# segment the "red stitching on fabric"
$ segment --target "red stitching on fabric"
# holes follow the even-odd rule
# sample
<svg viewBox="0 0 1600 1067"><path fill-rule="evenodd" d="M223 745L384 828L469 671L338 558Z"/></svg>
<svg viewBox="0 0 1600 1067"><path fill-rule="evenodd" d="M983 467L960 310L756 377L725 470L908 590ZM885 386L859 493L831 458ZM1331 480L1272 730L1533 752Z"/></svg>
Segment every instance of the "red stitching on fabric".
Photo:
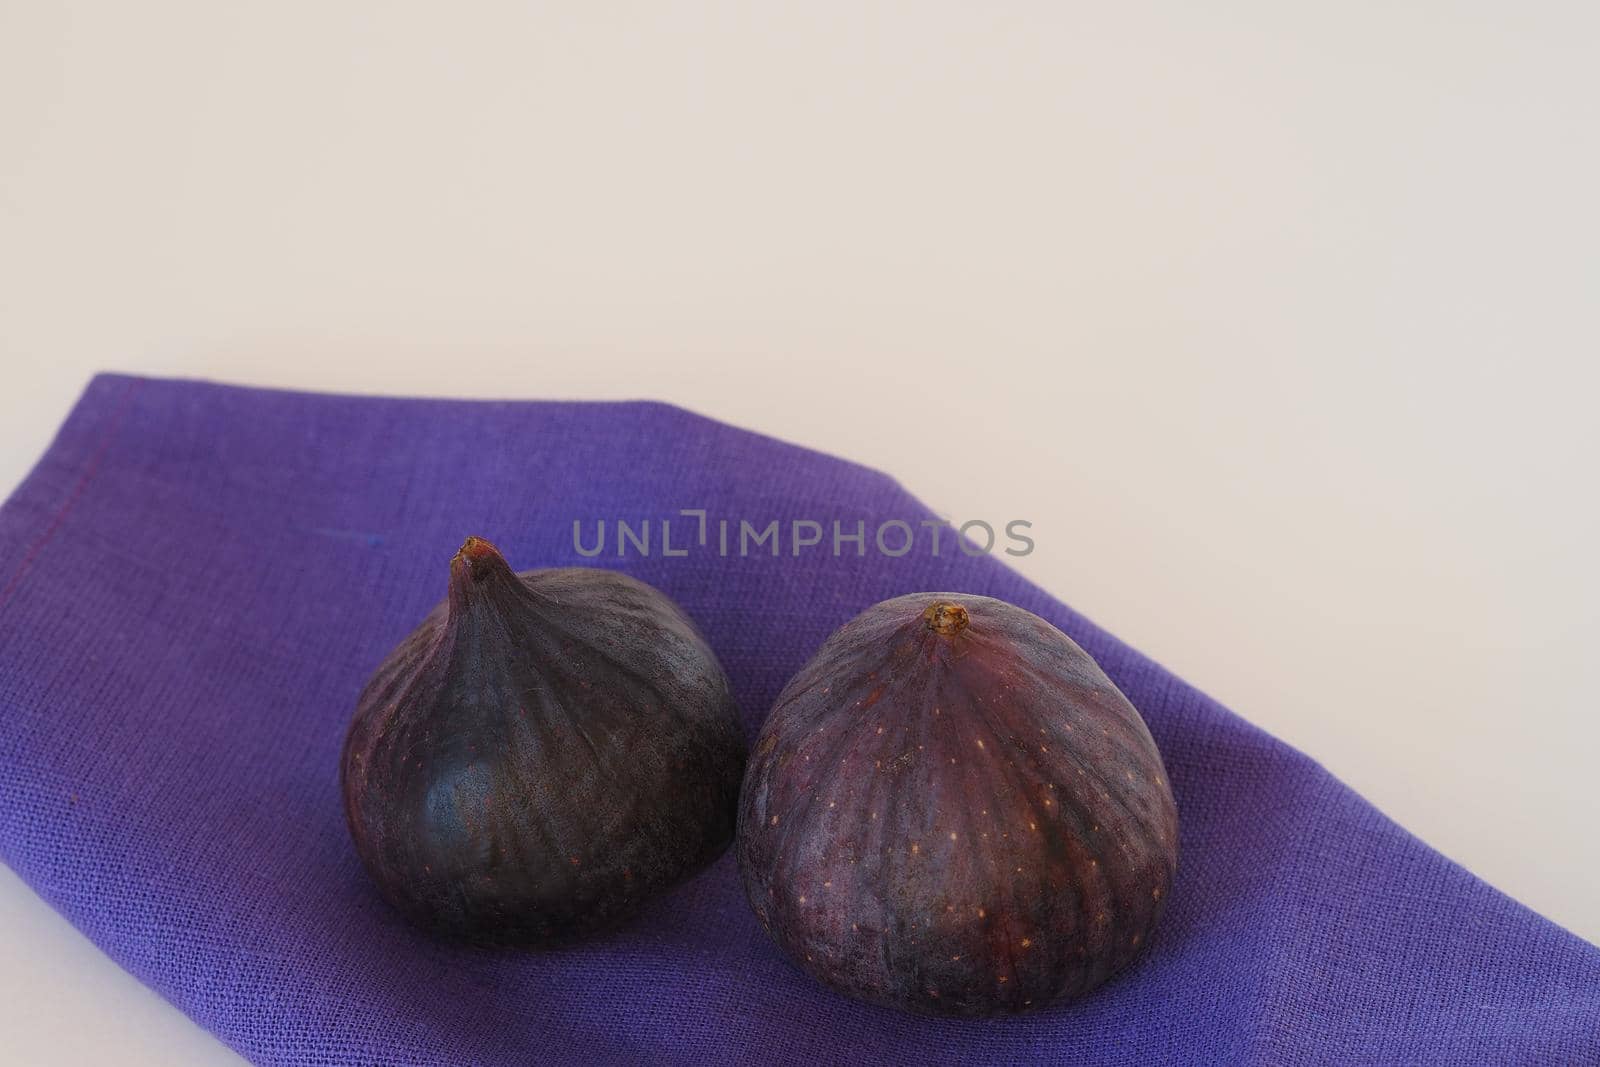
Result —
<svg viewBox="0 0 1600 1067"><path fill-rule="evenodd" d="M56 512L46 530L30 547L4 589L0 591L0 608L4 607L20 587L22 580L43 549L60 529L66 517L94 477L131 403L132 398L143 383L141 379L135 379L128 384L101 439L90 458L89 462L68 498Z"/></svg>

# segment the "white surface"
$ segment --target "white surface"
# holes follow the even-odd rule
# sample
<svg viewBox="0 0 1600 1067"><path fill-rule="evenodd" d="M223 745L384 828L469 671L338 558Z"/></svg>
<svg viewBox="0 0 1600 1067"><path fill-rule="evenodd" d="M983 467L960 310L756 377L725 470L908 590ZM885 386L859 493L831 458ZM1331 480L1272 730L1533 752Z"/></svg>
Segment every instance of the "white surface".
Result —
<svg viewBox="0 0 1600 1067"><path fill-rule="evenodd" d="M21 478L94 368L340 390L532 397L658 397L885 468L953 517L1031 518L1040 544L1023 571L1261 725L1309 751L1409 827L1489 880L1591 939L1600 938L1600 813L1592 764L1600 745L1600 514L1596 486L1600 177L1600 7L1592 3L824 4L537 5L0 3L0 484ZM228 1061L231 1055L127 978L8 877L1 879L0 1026L15 1063Z"/></svg>

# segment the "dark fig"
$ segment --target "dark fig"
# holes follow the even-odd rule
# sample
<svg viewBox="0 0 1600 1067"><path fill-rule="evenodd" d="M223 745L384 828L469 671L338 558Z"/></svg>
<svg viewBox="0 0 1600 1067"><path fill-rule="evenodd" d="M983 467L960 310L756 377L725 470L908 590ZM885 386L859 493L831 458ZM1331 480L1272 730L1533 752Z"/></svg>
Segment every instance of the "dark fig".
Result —
<svg viewBox="0 0 1600 1067"><path fill-rule="evenodd" d="M873 606L835 632L782 691L750 757L741 800L737 852L747 894L764 928L801 968L840 992L882 1005L928 1013L981 1016L1021 1012L1085 994L1130 963L1147 944L1170 892L1177 861L1177 812L1160 756L1142 718L1086 652L1045 620L1000 600L963 594L928 593L900 597Z"/></svg>
<svg viewBox="0 0 1600 1067"><path fill-rule="evenodd" d="M731 843L745 753L741 728L725 674L690 620L665 595L623 573L572 567L514 573L491 543L470 537L451 562L448 597L384 661L361 695L343 750L341 781L349 828L362 861L387 899L418 925L436 933L484 943L549 944L614 925L635 912L646 900L711 862Z"/></svg>

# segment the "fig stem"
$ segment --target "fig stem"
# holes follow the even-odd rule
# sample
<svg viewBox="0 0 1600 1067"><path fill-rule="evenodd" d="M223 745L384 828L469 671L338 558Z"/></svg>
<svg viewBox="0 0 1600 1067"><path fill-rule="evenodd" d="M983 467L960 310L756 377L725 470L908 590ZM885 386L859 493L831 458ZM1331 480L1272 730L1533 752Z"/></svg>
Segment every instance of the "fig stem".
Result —
<svg viewBox="0 0 1600 1067"><path fill-rule="evenodd" d="M483 538L469 536L451 560L449 571L448 599L451 615L456 616L467 610L469 603L479 599L490 586L499 584L498 579L514 575L505 559L494 545Z"/></svg>
<svg viewBox="0 0 1600 1067"><path fill-rule="evenodd" d="M459 568L470 578L475 581L481 580L496 569L496 564L505 565L503 558L495 546L485 539L471 535L465 541L452 560L452 570Z"/></svg>
<svg viewBox="0 0 1600 1067"><path fill-rule="evenodd" d="M929 606L923 614L927 627L936 633L946 636L952 636L959 633L967 627L970 621L967 610L961 605L947 601L936 601Z"/></svg>

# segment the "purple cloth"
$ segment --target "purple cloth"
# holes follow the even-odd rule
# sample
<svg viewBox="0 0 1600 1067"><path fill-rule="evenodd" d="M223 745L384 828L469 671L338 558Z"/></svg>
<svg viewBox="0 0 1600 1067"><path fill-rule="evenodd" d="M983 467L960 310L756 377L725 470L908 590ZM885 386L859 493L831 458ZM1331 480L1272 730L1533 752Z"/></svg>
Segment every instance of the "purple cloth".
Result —
<svg viewBox="0 0 1600 1067"><path fill-rule="evenodd" d="M833 996L788 965L758 927L739 890L731 854L611 936L559 952L494 952L439 946L408 929L370 887L346 835L337 785L338 749L359 688L381 658L443 594L448 560L467 533L494 539L518 568L590 562L573 551L572 520L660 519L692 507L735 520L918 521L930 513L887 476L663 405L362 399L104 376L94 380L42 461L0 513L0 856L109 955L251 1060L275 1064L906 1062L1130 1064L1600 1063L1600 951L1520 906L1414 839L1312 761L1250 725L990 559L919 550L897 559L881 555L717 556L714 543L683 558L604 560L667 591L698 621L729 672L751 737L782 685L833 628L871 603L904 592L946 588L1002 597L1047 617L1087 648L1145 716L1164 755L1182 812L1182 859L1169 911L1141 964L1085 1001L1019 1019L982 1022L922 1020Z"/></svg>

